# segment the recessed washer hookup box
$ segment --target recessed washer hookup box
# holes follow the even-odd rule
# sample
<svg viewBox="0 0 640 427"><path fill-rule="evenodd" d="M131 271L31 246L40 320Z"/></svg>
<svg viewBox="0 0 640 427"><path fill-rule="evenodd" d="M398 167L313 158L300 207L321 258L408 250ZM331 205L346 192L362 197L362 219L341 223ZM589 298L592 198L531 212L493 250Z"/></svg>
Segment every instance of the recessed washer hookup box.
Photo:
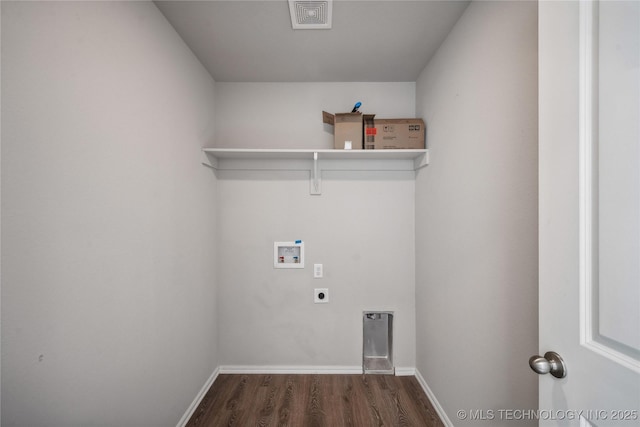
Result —
<svg viewBox="0 0 640 427"><path fill-rule="evenodd" d="M373 128L366 127L365 132L365 149L425 149L425 125L423 119L375 119Z"/></svg>

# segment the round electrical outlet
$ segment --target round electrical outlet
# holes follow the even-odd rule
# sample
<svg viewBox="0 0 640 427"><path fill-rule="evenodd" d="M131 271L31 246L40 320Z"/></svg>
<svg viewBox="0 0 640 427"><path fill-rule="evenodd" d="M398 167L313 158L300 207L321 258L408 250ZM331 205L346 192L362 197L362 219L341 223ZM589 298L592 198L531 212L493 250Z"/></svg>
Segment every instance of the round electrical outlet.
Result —
<svg viewBox="0 0 640 427"><path fill-rule="evenodd" d="M318 288L314 289L314 303L327 303L329 302L329 298L328 289L326 288Z"/></svg>

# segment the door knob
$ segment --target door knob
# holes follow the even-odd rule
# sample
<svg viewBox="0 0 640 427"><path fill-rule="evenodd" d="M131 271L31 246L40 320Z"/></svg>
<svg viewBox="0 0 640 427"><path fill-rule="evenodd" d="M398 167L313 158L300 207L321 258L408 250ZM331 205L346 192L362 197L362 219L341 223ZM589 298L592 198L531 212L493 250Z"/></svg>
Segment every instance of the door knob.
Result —
<svg viewBox="0 0 640 427"><path fill-rule="evenodd" d="M550 351L545 353L544 357L538 355L532 356L529 360L529 365L533 371L539 374L545 374L549 373L557 378L564 378L567 372L565 362L557 352Z"/></svg>

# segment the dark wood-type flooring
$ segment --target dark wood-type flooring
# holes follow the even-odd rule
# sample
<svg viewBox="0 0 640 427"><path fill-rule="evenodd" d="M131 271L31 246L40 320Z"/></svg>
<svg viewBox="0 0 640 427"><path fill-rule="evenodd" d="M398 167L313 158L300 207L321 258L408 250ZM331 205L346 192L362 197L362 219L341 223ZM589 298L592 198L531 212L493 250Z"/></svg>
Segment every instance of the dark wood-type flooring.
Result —
<svg viewBox="0 0 640 427"><path fill-rule="evenodd" d="M444 427L442 422L414 376L375 375L287 374L258 375L221 374L217 378L188 422L186 427L203 426L252 426L329 427L354 426L361 427L384 426L403 426Z"/></svg>

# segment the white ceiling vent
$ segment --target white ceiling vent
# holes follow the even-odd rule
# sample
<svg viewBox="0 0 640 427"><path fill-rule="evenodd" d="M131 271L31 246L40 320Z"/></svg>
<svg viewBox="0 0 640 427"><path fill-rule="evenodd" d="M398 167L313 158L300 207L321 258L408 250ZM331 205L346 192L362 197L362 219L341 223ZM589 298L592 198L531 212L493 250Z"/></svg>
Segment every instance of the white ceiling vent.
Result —
<svg viewBox="0 0 640 427"><path fill-rule="evenodd" d="M332 0L309 1L295 0L289 0L289 6L292 24L293 29L331 29L332 22Z"/></svg>

